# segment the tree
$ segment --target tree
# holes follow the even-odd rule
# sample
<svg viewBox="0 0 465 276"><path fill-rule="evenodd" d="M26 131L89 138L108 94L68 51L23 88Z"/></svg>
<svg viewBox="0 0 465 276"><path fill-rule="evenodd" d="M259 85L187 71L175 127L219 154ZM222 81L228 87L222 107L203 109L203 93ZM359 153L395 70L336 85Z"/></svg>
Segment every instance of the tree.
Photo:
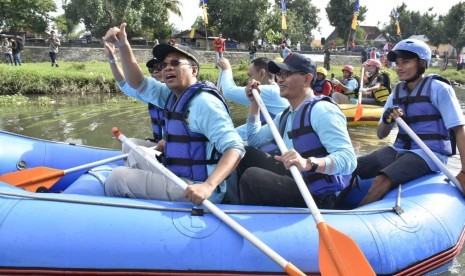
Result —
<svg viewBox="0 0 465 276"><path fill-rule="evenodd" d="M311 4L311 0L287 0L286 4L288 28L285 32L290 37L291 41L305 41L307 42L312 40L312 30L316 29L319 23L318 14L320 10L315 6ZM281 2L279 0L278 5L280 10L282 10Z"/></svg>
<svg viewBox="0 0 465 276"><path fill-rule="evenodd" d="M109 28L114 26L118 26L123 22L128 23L127 33L129 38L136 36L167 38L171 33L172 27L168 22L168 13L165 4L169 2L172 4L177 1L129 0L65 0L63 7L65 11L65 16L73 22L78 23L82 22L87 29L91 30L96 37L102 37Z"/></svg>
<svg viewBox="0 0 465 276"><path fill-rule="evenodd" d="M453 6L452 6L448 13L444 16L443 20L445 28L443 30L445 37L445 42L449 43L459 52L465 45L465 19L463 15L465 14L465 2L461 2Z"/></svg>
<svg viewBox="0 0 465 276"><path fill-rule="evenodd" d="M12 32L15 33L19 31L28 31L36 33L44 33L47 29L48 24L51 19L48 13L56 11L56 6L53 0L2 0L0 12L0 26L8 29Z"/></svg>
<svg viewBox="0 0 465 276"><path fill-rule="evenodd" d="M352 35L353 31L351 28L353 16L354 14L355 0L330 0L326 8L327 15L331 26L335 27L335 32L339 38L343 38L346 43L352 39ZM365 20L365 14L367 10L365 6L359 6L358 22Z"/></svg>
<svg viewBox="0 0 465 276"><path fill-rule="evenodd" d="M254 34L264 15L269 10L270 5L267 0L237 0L233 1L213 0L208 0L208 34L214 34L220 32L226 37L245 42L254 40Z"/></svg>
<svg viewBox="0 0 465 276"><path fill-rule="evenodd" d="M54 20L56 24L58 32L59 32L64 35L69 40L72 33L77 29L78 26L79 25L66 18L64 14L63 14L55 18L54 19Z"/></svg>

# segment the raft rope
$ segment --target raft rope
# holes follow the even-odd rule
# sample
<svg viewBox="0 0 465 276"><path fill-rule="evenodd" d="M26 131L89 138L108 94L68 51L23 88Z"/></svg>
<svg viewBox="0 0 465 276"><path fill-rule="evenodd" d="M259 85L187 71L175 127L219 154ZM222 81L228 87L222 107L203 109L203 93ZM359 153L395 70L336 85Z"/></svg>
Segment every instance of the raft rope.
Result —
<svg viewBox="0 0 465 276"><path fill-rule="evenodd" d="M0 195L16 197L28 199L41 200L59 202L105 206L139 209L163 211L184 212L191 212L192 208L169 207L159 206L154 206L153 203L146 203L152 205L147 205L128 203L124 203L106 202L90 200L70 198L58 198L59 194L53 193L39 194L33 193L25 194L0 191ZM353 214L362 213L385 212L391 212L393 211L400 215L403 211L400 205L401 185L398 186L398 194L395 205L394 207L388 208L365 209L359 210L335 210L321 209L320 212L324 214ZM230 214L311 214L310 210L306 209L300 209L296 208L291 210L249 210L221 210L225 213ZM208 213L210 211L206 210L204 211Z"/></svg>

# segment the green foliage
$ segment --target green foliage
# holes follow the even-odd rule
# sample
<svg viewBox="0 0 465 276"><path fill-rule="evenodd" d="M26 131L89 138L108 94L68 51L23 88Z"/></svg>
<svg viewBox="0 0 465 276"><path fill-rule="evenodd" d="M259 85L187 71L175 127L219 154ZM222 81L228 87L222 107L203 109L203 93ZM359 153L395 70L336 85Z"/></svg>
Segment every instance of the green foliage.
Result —
<svg viewBox="0 0 465 276"><path fill-rule="evenodd" d="M448 14L444 18L444 25L446 28L442 31L444 32L446 41L458 50L465 46L465 16L464 18L465 10L465 2L461 2L451 7Z"/></svg>
<svg viewBox="0 0 465 276"><path fill-rule="evenodd" d="M51 68L49 63L32 63L27 66L15 67L0 64L0 87L2 87L0 95L0 105L26 105L30 104L27 97L22 95L47 95L38 102L42 105L53 104L52 96L58 94L63 94L70 95L77 94L82 95L98 93L101 94L109 94L120 93L109 68L107 63L103 62L88 62L84 63L74 62L60 62L60 69L55 68ZM465 70L457 71L453 68L442 71L438 68L428 68L426 73L435 73L447 78L456 83L465 84ZM237 86L246 86L248 81L247 71L249 63L244 61L239 64L233 64L234 80ZM199 77L199 81L210 81L216 84L218 78L219 70L214 68L214 64L202 64ZM336 78L342 78L342 65L332 65L329 74L334 73ZM391 75L391 83L394 84L398 82L398 77L394 70L390 69L384 69ZM139 66L144 67L145 63Z"/></svg>
<svg viewBox="0 0 465 276"><path fill-rule="evenodd" d="M53 19L56 25L57 30L62 34L68 39L70 39L70 36L71 38L73 31L74 33L78 26L78 24L67 18L66 18L64 14L61 15Z"/></svg>
<svg viewBox="0 0 465 276"><path fill-rule="evenodd" d="M124 22L128 23L127 32L129 38L135 37L146 36L157 37L161 39L165 39L169 37L171 33L172 27L168 22L168 14L167 7L172 7L178 2L167 0L162 1L142 0L73 0L64 4L65 16L74 23L83 22L87 29L92 30L94 36L99 37L103 36L110 27L119 26Z"/></svg>
<svg viewBox="0 0 465 276"><path fill-rule="evenodd" d="M48 23L50 19L49 13L56 11L56 6L53 0L3 0L0 4L0 27L8 28L11 32L26 31L37 33L42 33L46 31Z"/></svg>
<svg viewBox="0 0 465 276"><path fill-rule="evenodd" d="M0 64L0 95L14 95L19 93L23 95L34 94L42 95L49 94L55 94L118 93L119 89L106 62L61 62L59 69L50 67L50 63L45 62L43 63L32 63L27 66L13 67L4 64ZM199 81L210 81L214 83L218 80L218 69L214 68L214 64L202 64L199 77ZM245 66L241 65L233 65L234 75L234 79L237 85L247 85L247 72L248 64ZM145 68L145 64L140 64L141 68Z"/></svg>
<svg viewBox="0 0 465 276"><path fill-rule="evenodd" d="M269 7L269 4L267 0L238 0L234 1L212 0L208 0L208 22L209 20L208 32L213 35L221 32L225 38L231 38L239 41L246 42L254 40L254 32L261 21L261 17L265 14ZM210 31L211 26L215 27Z"/></svg>
<svg viewBox="0 0 465 276"><path fill-rule="evenodd" d="M352 30L351 28L353 16L354 14L355 0L330 0L326 9L328 19L331 25L335 27L335 31L338 37L343 38L346 42L352 40ZM358 21L364 21L367 10L365 6L360 5L359 10Z"/></svg>

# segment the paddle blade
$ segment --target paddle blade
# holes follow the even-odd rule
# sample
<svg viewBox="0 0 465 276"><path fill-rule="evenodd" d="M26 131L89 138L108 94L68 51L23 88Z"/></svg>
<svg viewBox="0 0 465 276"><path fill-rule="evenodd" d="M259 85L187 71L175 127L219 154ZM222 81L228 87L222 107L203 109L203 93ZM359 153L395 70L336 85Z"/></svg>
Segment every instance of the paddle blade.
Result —
<svg viewBox="0 0 465 276"><path fill-rule="evenodd" d="M14 172L5 174L0 176L0 180L7 183L20 187L32 192L36 192L39 187L44 187L48 189L54 185L61 177L65 175L65 171L46 167L35 167L27 170Z"/></svg>
<svg viewBox="0 0 465 276"><path fill-rule="evenodd" d="M359 103L357 106L357 107L354 117L354 121L357 121L361 119L363 111L363 105Z"/></svg>
<svg viewBox="0 0 465 276"><path fill-rule="evenodd" d="M284 269L287 274L291 276L305 276L306 274L304 273L292 264L293 263L288 262L285 266Z"/></svg>
<svg viewBox="0 0 465 276"><path fill-rule="evenodd" d="M317 225L319 232L319 264L321 275L329 275L333 276L338 275L344 275L371 276L376 275L363 253L354 241L348 236L342 233L323 222Z"/></svg>

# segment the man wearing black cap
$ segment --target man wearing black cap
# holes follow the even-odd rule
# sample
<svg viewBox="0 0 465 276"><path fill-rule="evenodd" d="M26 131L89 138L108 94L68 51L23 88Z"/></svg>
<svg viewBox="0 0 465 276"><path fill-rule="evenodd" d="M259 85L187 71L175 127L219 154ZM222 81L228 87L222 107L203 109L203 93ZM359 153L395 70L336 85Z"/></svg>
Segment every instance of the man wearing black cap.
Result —
<svg viewBox="0 0 465 276"><path fill-rule="evenodd" d="M393 129L395 122L393 118L401 117L419 137L443 163L447 164L448 157L454 154L456 148L455 141L461 157L462 168L457 177L465 191L465 120L454 90L446 80L437 75L423 76L431 61L431 51L427 43L414 39L406 39L398 43L388 54L389 61L397 63L395 69L400 81L389 96L384 107L384 112L378 125L377 135L381 139L387 137ZM399 132L393 145L384 147L358 158L357 174L363 179L375 178L367 194L359 205L365 205L383 198L387 192L401 184L440 170L438 165L432 160L408 134L403 128L399 128Z"/></svg>
<svg viewBox="0 0 465 276"><path fill-rule="evenodd" d="M336 192L348 187L351 175L356 166L356 157L347 131L346 118L335 103L328 96L315 97L311 88L311 84L316 76L316 65L309 57L296 53L291 53L282 63L273 61L268 62L269 71L277 75L277 82L280 88L280 95L289 101L291 106L273 120L279 130L285 144L289 150L284 153L278 153L274 157L253 147L260 147L274 141L273 136L268 125L262 126L259 120L259 108L249 90L248 95L251 103L247 120L248 142L247 153L238 168L238 174L242 175L239 182L240 199L243 204L306 207L305 202L295 182L290 173L289 168L294 164L302 173L305 181L317 204L321 208L333 208L335 204ZM256 90L261 90L259 85Z"/></svg>
<svg viewBox="0 0 465 276"><path fill-rule="evenodd" d="M109 30L104 39L109 42L119 46L123 71L127 82L135 91L131 96L165 109L165 121L164 136L166 141L163 164L174 173L188 182L197 185L189 185L184 192L171 181L166 179L141 160L140 165L143 170L124 167L118 167L110 174L105 183L105 191L107 195L138 198L180 201L188 200L198 205L205 199L210 199L214 204L222 201L226 188L225 178L233 171L245 152L240 136L235 129L226 104L214 85L208 82L202 83L197 81L197 76L199 72L199 63L194 51L188 47L180 45L173 46L166 44L160 44L154 47L153 52L154 56L162 62L162 73L164 84L151 78L144 77L135 59L128 41L125 29L127 23L123 23L120 28L114 27Z"/></svg>

